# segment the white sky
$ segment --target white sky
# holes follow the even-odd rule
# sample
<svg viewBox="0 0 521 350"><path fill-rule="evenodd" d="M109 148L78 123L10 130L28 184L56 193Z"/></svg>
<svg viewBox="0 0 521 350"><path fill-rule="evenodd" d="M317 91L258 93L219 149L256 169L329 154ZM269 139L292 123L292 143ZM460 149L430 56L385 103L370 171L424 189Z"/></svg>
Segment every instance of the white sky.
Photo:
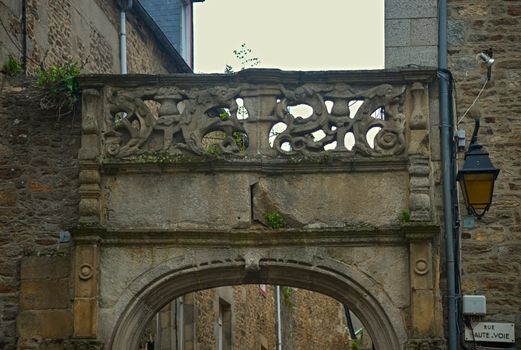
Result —
<svg viewBox="0 0 521 350"><path fill-rule="evenodd" d="M245 42L252 50L252 56L260 58L262 62L258 67L292 70L374 69L384 68L384 0L323 0L319 1L303 0L206 0L204 3L194 3L194 42L195 72L213 72L222 73L226 64L232 65L237 71L241 66L232 52Z"/></svg>

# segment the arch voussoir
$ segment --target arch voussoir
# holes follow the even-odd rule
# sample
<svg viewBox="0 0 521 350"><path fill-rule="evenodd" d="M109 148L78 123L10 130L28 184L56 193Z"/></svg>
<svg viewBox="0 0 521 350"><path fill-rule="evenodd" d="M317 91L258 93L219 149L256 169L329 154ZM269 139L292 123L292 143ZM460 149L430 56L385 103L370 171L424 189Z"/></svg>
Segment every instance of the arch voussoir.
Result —
<svg viewBox="0 0 521 350"><path fill-rule="evenodd" d="M406 330L401 313L381 287L365 274L354 267L324 255L299 254L287 255L285 260L279 253L257 251L256 262L228 249L218 250L213 249L206 257L201 251L198 257L177 257L166 261L135 278L112 308L112 319L101 323L109 329L108 349L119 350L136 348L139 337L147 321L164 305L176 297L193 291L222 286L249 283L263 283L287 285L319 292L330 296L349 306L359 317L371 334L379 335L373 339L377 349L400 350L407 339Z"/></svg>

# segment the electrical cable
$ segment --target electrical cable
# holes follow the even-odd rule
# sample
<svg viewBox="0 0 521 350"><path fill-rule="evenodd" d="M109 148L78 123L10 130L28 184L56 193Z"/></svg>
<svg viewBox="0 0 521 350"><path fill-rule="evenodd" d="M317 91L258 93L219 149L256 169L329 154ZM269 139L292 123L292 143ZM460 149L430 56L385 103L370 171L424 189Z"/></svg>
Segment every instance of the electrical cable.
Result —
<svg viewBox="0 0 521 350"><path fill-rule="evenodd" d="M17 48L20 53L22 53L22 51L20 47L16 41L15 41L11 35L10 31L7 29L2 20L0 16L0 24L3 28L7 35L7 36L13 45Z"/></svg>
<svg viewBox="0 0 521 350"><path fill-rule="evenodd" d="M7 36L11 42L21 55L25 54L23 52L23 51L17 42L13 38L11 35L10 31L8 30L0 17L0 24L3 28L7 35ZM28 55L27 58L35 64L38 65L40 65L41 64L30 57ZM0 2L0 4L3 4L4 6L6 5Z"/></svg>
<svg viewBox="0 0 521 350"><path fill-rule="evenodd" d="M467 109L459 120L458 119L457 126L462 121L471 109L475 104L480 97L486 86L489 80L488 78L487 78L484 83L478 94L472 103Z"/></svg>

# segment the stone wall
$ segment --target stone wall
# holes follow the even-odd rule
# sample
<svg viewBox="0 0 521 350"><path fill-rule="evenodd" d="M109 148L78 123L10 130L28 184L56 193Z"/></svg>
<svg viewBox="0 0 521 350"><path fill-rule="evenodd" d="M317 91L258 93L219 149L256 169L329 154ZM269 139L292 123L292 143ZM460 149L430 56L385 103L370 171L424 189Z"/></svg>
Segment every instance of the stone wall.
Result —
<svg viewBox="0 0 521 350"><path fill-rule="evenodd" d="M275 286L265 285L265 292L261 291L260 285L239 285L205 290L188 294L183 297L184 309L184 349L211 350L216 349L219 308L223 302L230 305L231 315L231 348L238 350L248 349L255 350L276 350L276 327ZM284 349L291 350L323 349L328 350L349 349L350 342L347 330L343 305L334 299L321 294L302 289L283 287L280 289L292 292L282 292L281 304L282 314L282 344ZM170 326L167 331L163 326L165 318L177 304L172 302L159 312L159 322L156 316L151 322L146 332L148 334L158 334L157 326L162 327L162 336L154 338L154 346L159 349L171 349L170 340L175 338L177 334L175 322L167 322ZM187 305L193 307L193 313L188 310ZM195 346L193 340L194 333L196 340Z"/></svg>
<svg viewBox="0 0 521 350"><path fill-rule="evenodd" d="M39 66L47 67L73 60L82 66L82 73L119 73L120 69L119 31L119 11L115 0L105 1L99 0L93 1L71 0L58 1L54 0L27 0L27 38L28 72L33 74ZM128 73L165 73L178 71L171 56L158 41L150 28L135 11L130 11L127 16L127 39ZM10 54L21 62L22 37L21 32L21 6L18 1L0 0L1 18L10 30L9 35L2 30L0 36L2 47L0 51L0 61L2 65Z"/></svg>
<svg viewBox="0 0 521 350"><path fill-rule="evenodd" d="M19 349L49 348L55 348L72 335L73 328L70 277L70 258L67 254L62 256L35 256L25 257L21 262L20 307L17 323L17 327L19 338Z"/></svg>
<svg viewBox="0 0 521 350"><path fill-rule="evenodd" d="M437 25L438 21L437 16L437 2L432 0L385 0L385 67L388 68L411 65L416 66L437 66Z"/></svg>
<svg viewBox="0 0 521 350"><path fill-rule="evenodd" d="M69 230L76 224L78 216L78 166L77 155L80 144L79 113L73 118L69 117L58 121L56 111L42 111L39 106L42 95L40 90L33 87L33 82L29 81L22 84L13 84L2 77L0 97L0 118L2 125L0 132L0 315L0 349L15 349L17 340L16 317L20 310L19 298L20 286L20 265L24 256L54 255L68 252L68 243L57 244L60 232ZM34 306L30 303L22 302L22 309ZM56 278L61 276L56 269ZM29 280L23 285L28 286Z"/></svg>
<svg viewBox="0 0 521 350"><path fill-rule="evenodd" d="M282 302L284 313L283 334L284 344L283 349L292 350L322 349L327 350L350 349L350 341L347 329L345 315L343 305L336 300L322 294L302 289L293 289L288 299L288 293L282 298Z"/></svg>
<svg viewBox="0 0 521 350"><path fill-rule="evenodd" d="M492 78L475 107L459 126L466 129L467 137L471 135L473 124L472 116L481 116L481 127L478 140L490 154L493 164L501 170L496 184L493 202L490 211L471 229L462 229L463 291L467 294L484 294L487 298L487 321L516 322L517 345L521 344L521 230L521 163L519 159L521 152L521 39L521 0L479 2L468 0L449 0L449 65L456 81L458 116L462 115L476 97L486 78L486 69L475 56L483 50L492 48L496 62L492 70ZM461 211L464 215L467 211L462 205Z"/></svg>

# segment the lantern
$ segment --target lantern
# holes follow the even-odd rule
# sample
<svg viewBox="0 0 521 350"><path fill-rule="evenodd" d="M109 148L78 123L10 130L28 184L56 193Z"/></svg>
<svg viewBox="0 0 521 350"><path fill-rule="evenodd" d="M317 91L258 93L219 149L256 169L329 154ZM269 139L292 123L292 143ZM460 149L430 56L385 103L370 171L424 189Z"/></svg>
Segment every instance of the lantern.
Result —
<svg viewBox="0 0 521 350"><path fill-rule="evenodd" d="M491 162L488 153L484 151L482 146L476 143L477 137L477 131L479 128L479 121L476 121L476 126L469 149L465 155L463 167L457 174L457 180L460 184L468 211L478 219L480 219L490 207L492 200L494 184L500 170L494 167Z"/></svg>

